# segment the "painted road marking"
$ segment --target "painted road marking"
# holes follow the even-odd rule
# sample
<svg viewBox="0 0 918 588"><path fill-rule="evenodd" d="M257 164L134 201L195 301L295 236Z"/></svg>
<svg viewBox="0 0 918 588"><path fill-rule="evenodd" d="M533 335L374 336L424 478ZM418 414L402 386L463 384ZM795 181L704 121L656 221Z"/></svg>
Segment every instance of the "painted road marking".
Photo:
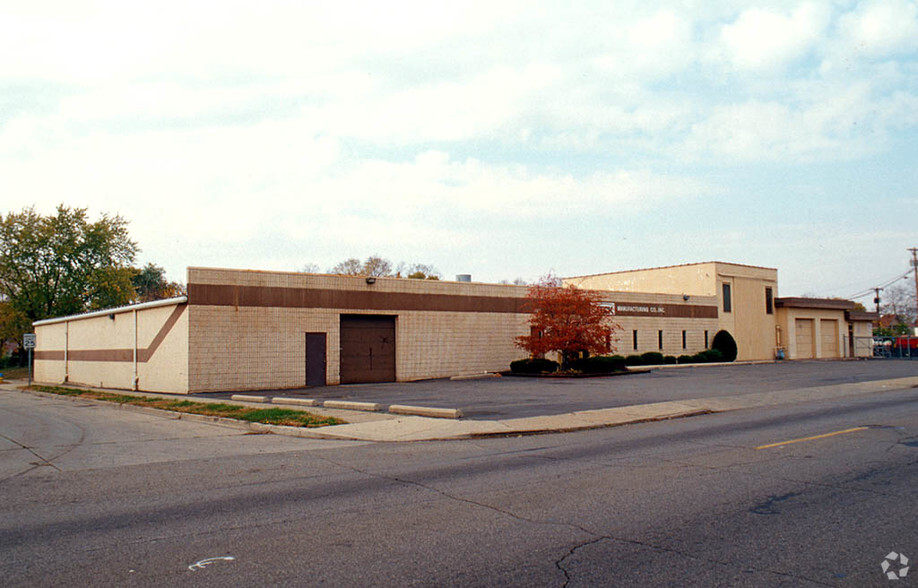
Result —
<svg viewBox="0 0 918 588"><path fill-rule="evenodd" d="M859 427L813 436L789 440L777 443L759 446L754 449L758 450L772 448L796 443L820 439L869 429L867 427Z"/></svg>
<svg viewBox="0 0 918 588"><path fill-rule="evenodd" d="M223 557L217 557L209 558L199 561L194 564L188 566L188 570L195 571L198 569L204 569L204 567L213 563L217 561L235 561L235 558L231 556L225 556Z"/></svg>

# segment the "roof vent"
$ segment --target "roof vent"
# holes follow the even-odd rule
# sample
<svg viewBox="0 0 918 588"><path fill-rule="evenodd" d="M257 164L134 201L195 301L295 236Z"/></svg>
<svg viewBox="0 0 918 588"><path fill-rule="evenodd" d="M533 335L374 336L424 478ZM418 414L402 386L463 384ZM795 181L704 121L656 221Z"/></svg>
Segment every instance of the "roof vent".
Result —
<svg viewBox="0 0 918 588"><path fill-rule="evenodd" d="M456 281L459 282L471 282L471 275L469 274L457 274L456 277Z"/></svg>

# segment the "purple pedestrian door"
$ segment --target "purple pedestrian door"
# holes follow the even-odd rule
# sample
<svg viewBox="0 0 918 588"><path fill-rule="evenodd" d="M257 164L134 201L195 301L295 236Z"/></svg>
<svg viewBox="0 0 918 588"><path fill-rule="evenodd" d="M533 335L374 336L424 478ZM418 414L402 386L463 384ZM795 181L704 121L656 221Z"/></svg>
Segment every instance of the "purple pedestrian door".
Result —
<svg viewBox="0 0 918 588"><path fill-rule="evenodd" d="M326 345L327 337L326 333L306 333L306 386L324 386L327 384L326 375Z"/></svg>

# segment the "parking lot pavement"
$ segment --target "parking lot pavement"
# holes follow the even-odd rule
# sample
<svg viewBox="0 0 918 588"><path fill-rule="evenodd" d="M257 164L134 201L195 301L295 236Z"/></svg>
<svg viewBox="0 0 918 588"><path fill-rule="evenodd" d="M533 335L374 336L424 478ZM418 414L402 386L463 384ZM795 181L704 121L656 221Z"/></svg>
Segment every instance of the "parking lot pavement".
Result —
<svg viewBox="0 0 918 588"><path fill-rule="evenodd" d="M376 402L385 406L394 404L462 409L466 419L493 420L563 414L573 412L653 403L837 385L918 376L918 361L898 360L865 360L861 361L802 361L757 365L737 365L654 370L649 373L612 377L572 379L554 379L507 377L457 381L435 380L418 382L351 385L257 392L261 395ZM230 392L203 396L229 397Z"/></svg>

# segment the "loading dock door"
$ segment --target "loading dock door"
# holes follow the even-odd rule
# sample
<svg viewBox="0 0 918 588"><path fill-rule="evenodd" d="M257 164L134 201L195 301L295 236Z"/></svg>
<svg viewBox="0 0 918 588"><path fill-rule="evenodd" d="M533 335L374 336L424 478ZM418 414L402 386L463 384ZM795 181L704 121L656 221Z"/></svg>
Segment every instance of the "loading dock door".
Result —
<svg viewBox="0 0 918 588"><path fill-rule="evenodd" d="M797 318L795 322L796 350L796 359L810 359L814 357L814 319L801 319Z"/></svg>
<svg viewBox="0 0 918 588"><path fill-rule="evenodd" d="M342 384L381 382L393 382L396 378L395 316L361 315L341 315L340 324L340 380Z"/></svg>
<svg viewBox="0 0 918 588"><path fill-rule="evenodd" d="M838 335L838 321L833 319L822 319L820 323L821 341L821 357L828 358L835 358L839 357Z"/></svg>

